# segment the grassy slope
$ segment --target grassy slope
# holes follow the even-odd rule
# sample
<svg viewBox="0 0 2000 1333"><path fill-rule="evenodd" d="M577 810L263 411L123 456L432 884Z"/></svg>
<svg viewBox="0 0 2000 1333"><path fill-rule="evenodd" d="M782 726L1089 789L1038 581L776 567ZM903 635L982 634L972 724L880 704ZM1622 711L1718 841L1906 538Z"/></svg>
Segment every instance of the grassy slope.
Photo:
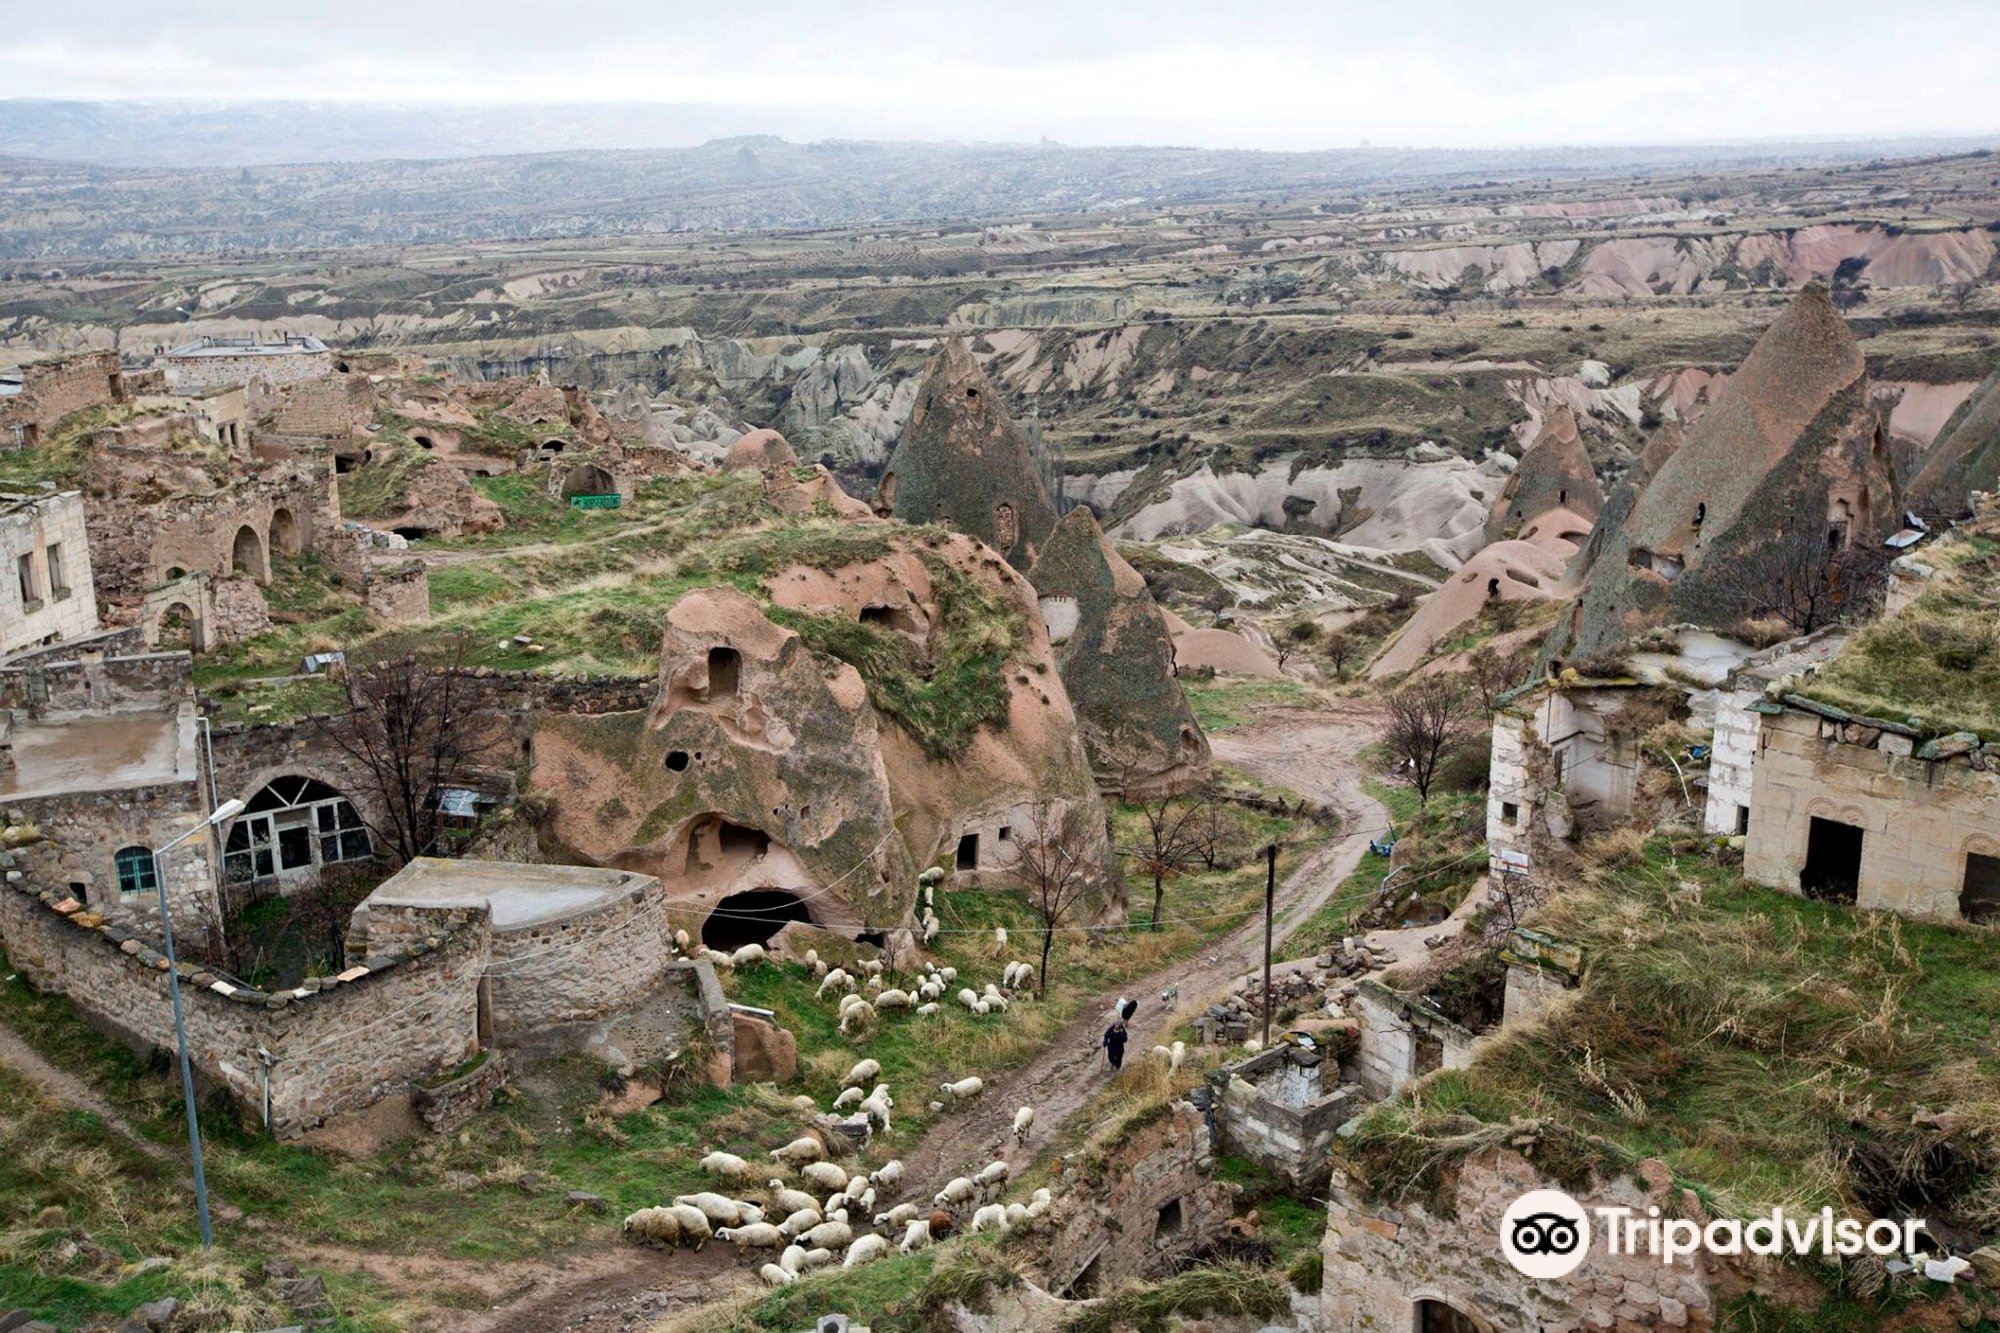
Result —
<svg viewBox="0 0 2000 1333"><path fill-rule="evenodd" d="M1692 839L1681 848L1656 838L1641 860L1606 873L1598 886L1572 888L1548 904L1537 926L1587 949L1588 968L1575 1002L1554 1021L1507 1035L1486 1047L1467 1069L1436 1074L1372 1115L1350 1147L1364 1178L1378 1190L1424 1192L1454 1153L1509 1139L1522 1121L1543 1121L1537 1153L1558 1177L1587 1166L1614 1172L1643 1157L1658 1157L1714 1210L1740 1217L1776 1205L1875 1212L1893 1206L1870 1192L1851 1162L1909 1161L1943 1136L1910 1125L1915 1110L1954 1111L1966 1119L1948 1149L1977 1164L1911 1207L1914 1214L1951 1218L1976 1239L2000 1237L2000 1203L1987 1158L2000 1123L2000 1057L1991 1040L2000 1019L2000 980L1991 969L1991 934L1975 928L1925 925L1809 901L1749 885ZM1860 1330L1879 1326L1877 1311L1844 1312L1836 1301L1818 1327Z"/></svg>

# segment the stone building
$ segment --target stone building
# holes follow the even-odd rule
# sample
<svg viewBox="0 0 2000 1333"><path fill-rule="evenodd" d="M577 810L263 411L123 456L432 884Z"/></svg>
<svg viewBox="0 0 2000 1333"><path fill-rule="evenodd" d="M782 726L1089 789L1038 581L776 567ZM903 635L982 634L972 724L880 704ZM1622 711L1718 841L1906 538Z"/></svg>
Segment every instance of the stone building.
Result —
<svg viewBox="0 0 2000 1333"><path fill-rule="evenodd" d="M1887 719L1862 717L1793 694L1751 706L1760 716L1744 862L1745 875L1757 883L1822 899L1934 920L2000 921L2000 745L1984 744L1970 731L1926 742L1915 729Z"/></svg>
<svg viewBox="0 0 2000 1333"><path fill-rule="evenodd" d="M1337 1128L1357 1112L1364 1098L1357 1084L1342 1081L1339 1063L1332 1051L1286 1042L1209 1075L1215 1136L1223 1151L1251 1160L1285 1178L1296 1188L1316 1193L1327 1169Z"/></svg>
<svg viewBox="0 0 2000 1333"><path fill-rule="evenodd" d="M1870 400L1864 354L1823 287L1809 284L1771 327L1635 498L1629 515L1584 548L1590 562L1572 611L1551 630L1542 651L1546 663L1599 663L1618 657L1645 631L1673 620L1722 630L1758 612L1758 560L1786 558L1797 542L1820 546L1872 545L1894 530L1902 510L1884 419Z"/></svg>
<svg viewBox="0 0 2000 1333"><path fill-rule="evenodd" d="M32 448L40 445L61 420L75 412L125 402L129 395L118 353L103 350L29 363L20 369L18 379L0 378L0 449Z"/></svg>
<svg viewBox="0 0 2000 1333"><path fill-rule="evenodd" d="M1507 1207L1530 1190L1559 1187L1516 1151L1492 1147L1458 1162L1444 1180L1449 1199L1380 1201L1351 1171L1337 1170L1332 1177L1322 1258L1321 1315L1324 1328L1351 1333L1516 1333L1520 1330L1691 1330L1697 1333L1716 1328L1719 1275L1703 1253L1670 1265L1649 1254L1612 1253L1598 1236L1582 1266L1563 1278L1544 1280L1524 1276L1503 1256L1499 1233ZM1699 1199L1675 1189L1665 1164L1647 1160L1628 1173L1598 1180L1572 1194L1587 1211L1601 1207L1628 1207L1643 1219L1654 1206L1681 1216L1700 1209Z"/></svg>
<svg viewBox="0 0 2000 1333"><path fill-rule="evenodd" d="M218 944L221 916L211 835L201 835L181 844L155 868L151 852L201 824L213 807L201 757L189 657L184 653L152 654L134 650L129 635L110 634L14 658L0 670L0 812L10 823L32 825L46 840L49 865L61 877L53 882L89 912L147 933L157 933L159 872L165 874L169 908L177 935L198 953Z"/></svg>
<svg viewBox="0 0 2000 1333"><path fill-rule="evenodd" d="M1397 991L1375 978L1361 980L1348 1006L1360 1029L1353 1075L1361 1093L1370 1101L1396 1098L1410 1081L1439 1069L1461 1069L1470 1062L1476 1034L1447 1016L1421 996Z"/></svg>
<svg viewBox="0 0 2000 1333"><path fill-rule="evenodd" d="M219 388L258 385L268 389L334 373L334 356L324 342L310 335L281 335L274 340L251 336L205 336L168 352L163 360L169 387L174 393L193 396Z"/></svg>
<svg viewBox="0 0 2000 1333"><path fill-rule="evenodd" d="M0 555L8 572L0 598L0 657L30 647L90 635L99 625L91 551L82 496L74 491L51 495L0 495Z"/></svg>
<svg viewBox="0 0 2000 1333"><path fill-rule="evenodd" d="M1757 754L1762 714L1755 706L1763 700L1770 685L1789 674L1805 670L1834 656L1847 639L1844 628L1830 627L1805 638L1785 641L1748 658L1730 674L1717 700L1704 810L1703 831L1719 837L1742 836L1749 832L1753 765Z"/></svg>
<svg viewBox="0 0 2000 1333"><path fill-rule="evenodd" d="M1558 679L1542 679L1502 697L1494 717L1487 803L1487 837L1491 874L1533 874L1535 841L1544 837L1566 842L1578 832L1608 827L1624 819L1632 809L1639 767L1639 701L1655 698L1657 694L1630 677L1588 681L1569 671Z"/></svg>
<svg viewBox="0 0 2000 1333"><path fill-rule="evenodd" d="M998 394L961 339L953 338L930 361L902 437L888 459L878 492L877 510L915 524L942 522L987 544L1018 569L1030 569L1058 519L1046 477L1047 464L1012 420Z"/></svg>

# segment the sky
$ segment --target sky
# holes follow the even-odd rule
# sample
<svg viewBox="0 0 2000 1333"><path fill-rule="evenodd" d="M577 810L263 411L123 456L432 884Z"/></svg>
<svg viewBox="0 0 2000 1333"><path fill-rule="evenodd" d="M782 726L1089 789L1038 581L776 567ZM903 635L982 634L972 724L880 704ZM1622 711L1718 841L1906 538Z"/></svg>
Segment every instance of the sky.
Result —
<svg viewBox="0 0 2000 1333"><path fill-rule="evenodd" d="M1902 0L1897 5L1821 0L1809 7L1766 0L1598 0L1594 3L1311 3L1049 0L738 0L691 5L672 0L488 0L475 4L348 0L336 5L130 0L64 5L13 0L0 31L0 98L482 104L654 103L688 108L687 143L731 132L780 133L797 140L849 137L1183 144L1274 149L1701 142L1788 138L1979 134L2000 130L2000 16L1994 0Z"/></svg>

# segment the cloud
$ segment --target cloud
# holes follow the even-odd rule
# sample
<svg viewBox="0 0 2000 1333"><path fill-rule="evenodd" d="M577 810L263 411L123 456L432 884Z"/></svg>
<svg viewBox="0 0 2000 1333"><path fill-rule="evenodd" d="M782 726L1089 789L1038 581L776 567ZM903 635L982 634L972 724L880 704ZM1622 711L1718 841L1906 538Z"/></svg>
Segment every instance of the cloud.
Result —
<svg viewBox="0 0 2000 1333"><path fill-rule="evenodd" d="M1784 8L1695 0L1666 5L1541 3L1532 10L1472 3L1283 5L1253 0L1226 10L1183 1L985 4L774 0L758 6L664 5L610 0L569 8L507 0L472 6L369 0L299 12L196 0L171 7L110 0L87 9L37 6L0 33L0 57L13 96L78 99L303 100L416 104L641 103L735 109L743 127L811 138L830 134L1167 142L1293 148L1374 142L1441 145L1580 143L1992 131L2000 128L2000 29L1979 6L1911 0L1889 17L1857 0L1822 0L1805 26Z"/></svg>

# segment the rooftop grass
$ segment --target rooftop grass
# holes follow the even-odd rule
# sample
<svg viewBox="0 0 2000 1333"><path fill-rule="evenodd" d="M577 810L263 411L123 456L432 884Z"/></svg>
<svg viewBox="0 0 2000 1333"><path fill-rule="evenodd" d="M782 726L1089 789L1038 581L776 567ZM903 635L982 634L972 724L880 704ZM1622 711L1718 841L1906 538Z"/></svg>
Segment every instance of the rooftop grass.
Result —
<svg viewBox="0 0 2000 1333"><path fill-rule="evenodd" d="M1912 724L1930 735L1973 730L1986 740L2000 740L2000 609L2000 519L1989 518L1969 529L1956 532L1918 557L1937 571L1916 600L1900 613L1862 627L1837 657L1799 688L1800 694L1854 713Z"/></svg>

